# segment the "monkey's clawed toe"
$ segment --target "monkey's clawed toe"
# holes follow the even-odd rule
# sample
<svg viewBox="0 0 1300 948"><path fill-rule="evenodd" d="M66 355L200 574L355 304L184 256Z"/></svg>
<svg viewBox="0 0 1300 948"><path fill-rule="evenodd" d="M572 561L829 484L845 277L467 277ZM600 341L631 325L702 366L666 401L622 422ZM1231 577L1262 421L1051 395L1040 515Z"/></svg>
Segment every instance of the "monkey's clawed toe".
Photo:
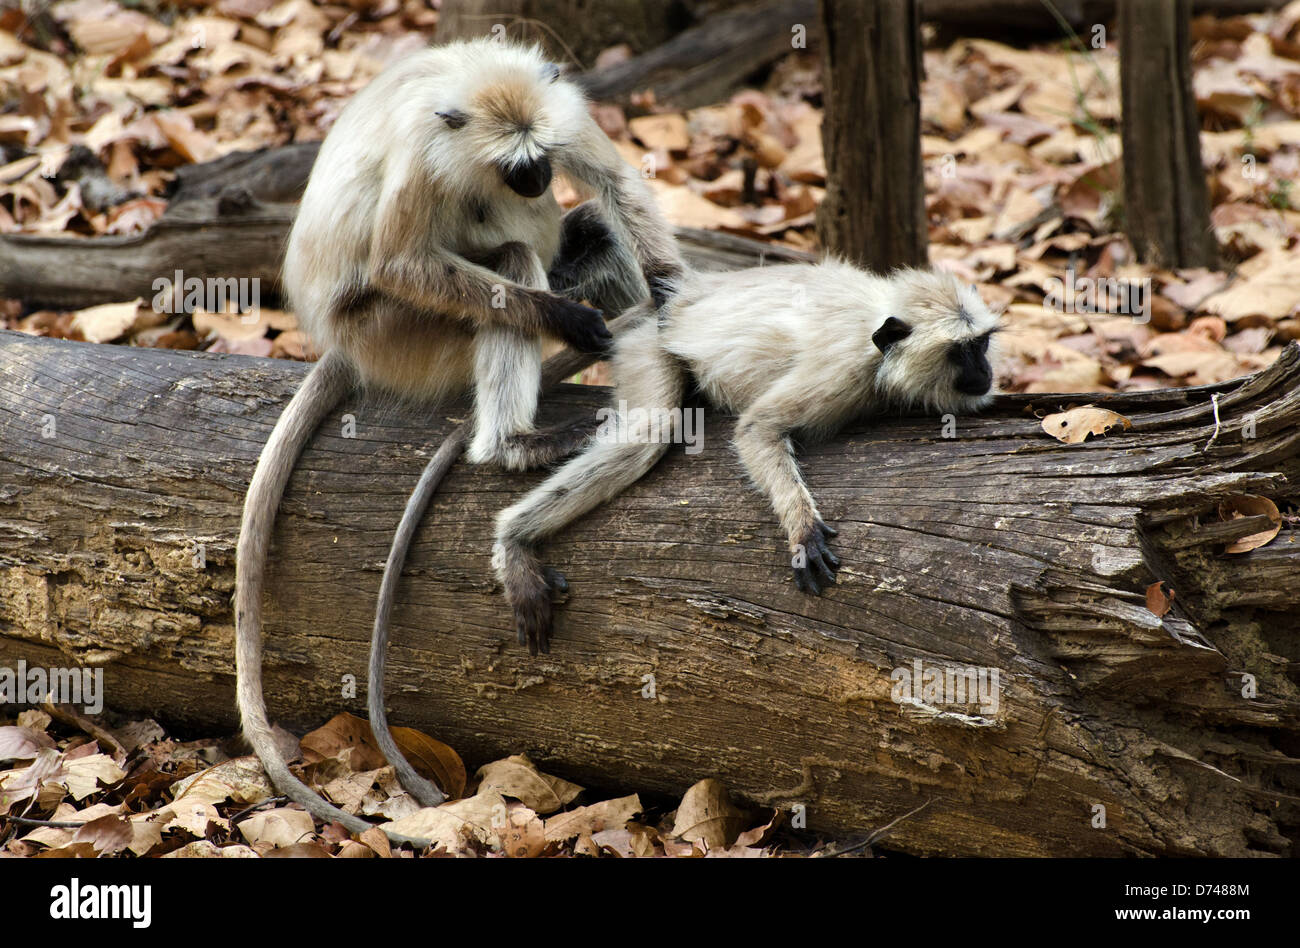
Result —
<svg viewBox="0 0 1300 948"><path fill-rule="evenodd" d="M552 619L552 604L548 595L543 595L516 607L515 613L517 640L520 645L527 645L530 656L536 656L540 653L549 654L549 643Z"/></svg>
<svg viewBox="0 0 1300 948"><path fill-rule="evenodd" d="M563 573L551 567L546 567L543 571L544 578L551 591L551 601L556 604L566 602L569 591L569 585Z"/></svg>
<svg viewBox="0 0 1300 948"><path fill-rule="evenodd" d="M814 595L820 595L824 588L836 584L836 574L841 564L828 545L829 539L837 535L838 531L819 520L807 532L800 542L801 551L796 556L796 563L803 562L793 567L795 584L800 591Z"/></svg>

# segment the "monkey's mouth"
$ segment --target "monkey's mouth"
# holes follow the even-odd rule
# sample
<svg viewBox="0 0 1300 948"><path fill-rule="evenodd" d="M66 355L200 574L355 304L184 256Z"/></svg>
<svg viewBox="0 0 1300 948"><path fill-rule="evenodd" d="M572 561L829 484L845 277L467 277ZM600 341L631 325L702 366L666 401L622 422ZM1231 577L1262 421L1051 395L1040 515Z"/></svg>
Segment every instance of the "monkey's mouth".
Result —
<svg viewBox="0 0 1300 948"><path fill-rule="evenodd" d="M515 163L501 168L502 181L515 193L526 198L535 198L546 192L552 179L552 169L549 159L544 156L535 161L522 163Z"/></svg>

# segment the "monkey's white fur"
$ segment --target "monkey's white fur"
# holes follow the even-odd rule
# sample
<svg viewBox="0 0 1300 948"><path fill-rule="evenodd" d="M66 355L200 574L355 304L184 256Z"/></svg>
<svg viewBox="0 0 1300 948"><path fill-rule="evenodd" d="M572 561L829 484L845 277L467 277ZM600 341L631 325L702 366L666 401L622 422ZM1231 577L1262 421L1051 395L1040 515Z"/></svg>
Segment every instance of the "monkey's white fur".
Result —
<svg viewBox="0 0 1300 948"><path fill-rule="evenodd" d="M237 552L235 609L238 702L246 734L277 787L316 815L361 833L371 824L327 804L291 774L273 739L262 693L261 595L271 527L294 463L313 431L356 382L406 396L440 401L477 383L471 460L521 468L547 460L560 449L532 430L540 378L541 334L553 335L590 353L609 338L598 312L548 292L548 272L573 229L575 242L613 235L568 272L570 296L633 302L651 292L657 302L670 298L682 268L672 235L640 178L590 117L582 94L534 49L483 40L427 49L388 69L349 102L321 148L288 242L283 284L302 323L324 355L275 426L249 486ZM599 203L603 219L579 209L565 217L548 187L552 163ZM392 760L395 749L381 716L372 726ZM440 456L460 452L459 432ZM382 682L370 683L382 710Z"/></svg>
<svg viewBox="0 0 1300 948"><path fill-rule="evenodd" d="M648 317L619 338L613 360L616 402L637 409L615 423L633 425L668 416L681 402L689 372L712 403L738 415L734 446L752 482L768 496L794 551L812 545L826 551L827 529L797 467L790 437L795 431L825 437L859 416L899 407L958 413L978 410L993 397L992 390L974 396L956 391L959 369L949 355L955 345L988 339L999 322L974 290L944 271L902 270L885 277L865 273L843 262L831 260L815 265L789 265L689 277L661 326ZM498 517L495 566L515 613L519 634L544 639L549 633L551 584L532 550L539 542L616 495L647 472L680 434L651 441L649 431L633 428L594 443ZM893 315L912 330L882 351L872 337Z"/></svg>

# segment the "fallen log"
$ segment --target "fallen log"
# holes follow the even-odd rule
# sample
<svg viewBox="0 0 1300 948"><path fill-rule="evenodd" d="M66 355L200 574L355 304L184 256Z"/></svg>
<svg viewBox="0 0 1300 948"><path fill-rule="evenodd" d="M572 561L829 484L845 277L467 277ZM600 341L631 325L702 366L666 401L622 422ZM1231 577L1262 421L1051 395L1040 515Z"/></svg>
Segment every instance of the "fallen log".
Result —
<svg viewBox="0 0 1300 948"><path fill-rule="evenodd" d="M728 447L731 419L707 412L701 452L673 451L644 481L549 544L545 560L566 572L572 587L551 656L533 660L518 646L489 566L492 515L539 478L457 466L413 545L393 624L389 695L393 723L420 727L455 746L472 766L507 752L527 751L550 771L581 782L675 793L711 774L751 801L805 809L808 826L837 833L879 826L929 800L929 807L897 827L890 845L910 853L995 855L1294 854L1300 816L1297 594L1300 536L1293 516L1267 547L1225 556L1222 544L1259 529L1258 517L1223 524L1218 504L1234 494L1264 494L1285 510L1300 498L1300 348L1291 345L1265 374L1221 386L1098 398L1133 421L1133 429L1075 446L1050 439L1031 410L1054 410L1079 396L1004 397L984 417L949 420L884 418L803 453L809 485L839 534L840 583L817 600L794 591L782 538L765 502L746 485ZM0 663L102 666L108 706L183 725L235 727L231 599L239 505L259 450L307 366L275 360L72 343L0 333ZM342 709L364 715L366 651L374 601L392 531L427 456L465 406L434 411L354 398L324 425L298 467L277 522L266 615L268 704L281 723L306 729ZM897 700L919 670L969 669L992 687L981 705L966 695L918 691L916 705ZM544 423L590 413L605 401L605 390L566 386L545 407ZM1159 580L1177 593L1169 612L1157 617L1143 596Z"/></svg>
<svg viewBox="0 0 1300 948"><path fill-rule="evenodd" d="M279 280L288 232L298 208L296 203L266 203L238 189L218 197L198 197L179 202L143 234L91 238L0 234L0 298L20 299L28 305L70 309L139 298L149 302L159 291L159 279L171 280L178 269L189 279L257 279L263 305L279 300ZM767 263L811 260L812 254L773 244L702 229L678 228L675 234L690 265L701 270L735 269Z"/></svg>

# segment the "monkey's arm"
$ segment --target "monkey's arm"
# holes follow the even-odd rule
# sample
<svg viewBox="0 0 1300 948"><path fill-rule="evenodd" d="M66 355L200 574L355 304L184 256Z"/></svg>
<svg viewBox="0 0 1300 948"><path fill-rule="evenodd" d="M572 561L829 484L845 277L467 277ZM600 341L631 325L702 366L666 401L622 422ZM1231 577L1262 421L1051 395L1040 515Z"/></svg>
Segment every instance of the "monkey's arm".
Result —
<svg viewBox="0 0 1300 948"><path fill-rule="evenodd" d="M833 404L834 394L808 390L806 381L796 381L793 374L762 395L741 414L736 425L734 444L742 464L752 480L768 497L787 535L796 585L801 590L818 596L824 586L834 584L839 562L828 546L828 540L838 532L825 524L798 468L790 436L794 429L816 423L817 419L809 417L808 405Z"/></svg>
<svg viewBox="0 0 1300 948"><path fill-rule="evenodd" d="M640 268L657 309L678 292L684 265L670 226L660 211L649 189L642 180L639 172L624 161L613 144L592 119L568 143L557 150L557 162L580 184L590 189L600 203L617 237L632 253Z"/></svg>
<svg viewBox="0 0 1300 948"><path fill-rule="evenodd" d="M372 287L422 310L434 310L472 321L479 328L508 327L532 334L549 333L582 352L603 352L612 340L599 311L548 292L522 286L437 244L437 208L443 200L431 176L414 164L388 175L378 204L370 246L367 278Z"/></svg>

